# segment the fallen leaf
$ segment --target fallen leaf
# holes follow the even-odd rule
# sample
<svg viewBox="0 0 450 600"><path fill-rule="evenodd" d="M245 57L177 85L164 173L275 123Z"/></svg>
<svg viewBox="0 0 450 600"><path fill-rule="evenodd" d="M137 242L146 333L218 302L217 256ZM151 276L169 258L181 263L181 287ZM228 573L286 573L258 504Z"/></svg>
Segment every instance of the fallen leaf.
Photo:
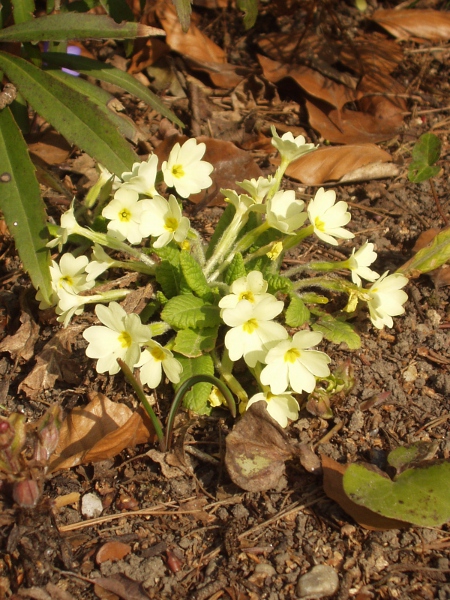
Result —
<svg viewBox="0 0 450 600"><path fill-rule="evenodd" d="M111 541L107 542L101 546L96 555L96 560L97 564L101 564L107 561L114 562L120 560L129 554L132 550L130 545L128 544L117 541Z"/></svg>
<svg viewBox="0 0 450 600"><path fill-rule="evenodd" d="M358 108L380 120L389 122L392 126L397 127L402 124L404 114L407 110L406 100L403 96L406 92L405 87L399 82L388 74L381 72L370 72L361 79L357 89Z"/></svg>
<svg viewBox="0 0 450 600"><path fill-rule="evenodd" d="M325 182L333 180L339 181L343 176L360 168L377 163L382 163L389 162L393 159L389 153L381 149L374 144L351 144L344 146L319 148L319 149L305 155L294 161L287 167L286 174L290 177L308 185L318 185Z"/></svg>
<svg viewBox="0 0 450 600"><path fill-rule="evenodd" d="M257 55L265 77L272 83L277 83L283 79L288 77L293 79L296 83L310 95L323 101L340 110L345 104L356 100L356 95L354 90L344 85L335 82L316 71L308 67L284 64L261 55Z"/></svg>
<svg viewBox="0 0 450 600"><path fill-rule="evenodd" d="M324 490L327 496L333 500L360 525L365 528L371 530L384 530L408 527L410 523L394 519L384 517L352 501L347 495L344 490L343 483L343 477L345 472L349 465L343 465L329 457L322 455L321 458L324 478L323 482Z"/></svg>
<svg viewBox="0 0 450 600"><path fill-rule="evenodd" d="M319 132L323 138L331 142L345 144L372 143L388 140L395 136L397 132L397 126L393 125L391 121L387 120L380 120L373 116L367 113L345 109L339 111L335 109L330 109L329 105L322 103L306 100L306 107L308 111L311 126Z"/></svg>
<svg viewBox="0 0 450 600"><path fill-rule="evenodd" d="M159 2L155 11L166 34L166 42L171 49L183 55L194 67L207 72L214 84L219 87L228 88L234 87L242 80L242 76L237 74L238 67L227 63L225 52L197 28L192 22L187 32L183 32L179 19L173 6L165 2Z"/></svg>
<svg viewBox="0 0 450 600"><path fill-rule="evenodd" d="M82 464L104 460L115 456L125 448L131 448L138 444L145 443L152 440L154 433L148 418L142 408L134 412L124 404L111 401L101 393L91 394L91 402L84 407L78 407L72 410L66 418L61 427L59 443L50 460L49 470L53 471Z"/></svg>
<svg viewBox="0 0 450 600"><path fill-rule="evenodd" d="M191 196L188 199L196 204L209 205L222 205L224 196L220 192L221 188L233 189L242 191L234 182L246 179L257 178L263 174L249 152L237 148L233 143L214 139L204 136L196 137L198 143L205 143L206 149L203 159L215 166L211 176L213 183L210 189ZM172 148L175 143L183 144L188 138L184 136L175 135L167 138L156 148L155 153L159 158L161 162L167 159Z"/></svg>
<svg viewBox="0 0 450 600"><path fill-rule="evenodd" d="M73 385L79 383L79 376L80 366L77 361L71 358L71 347L74 340L77 339L78 335L85 327L84 325L72 325L57 332L45 345L40 354L36 356L36 364L33 369L20 384L18 389L23 392L30 398L34 399L44 390L51 389L54 385L57 379L61 380Z"/></svg>
<svg viewBox="0 0 450 600"><path fill-rule="evenodd" d="M39 336L39 326L33 319L31 315L28 311L22 311L20 317L21 325L15 334L5 337L0 344L0 352L8 352L14 357L18 357L28 361L33 357L34 351L34 346Z"/></svg>
<svg viewBox="0 0 450 600"><path fill-rule="evenodd" d="M39 137L38 141L28 144L29 151L36 155L48 165L57 165L65 162L72 150L71 146L61 134L53 130L47 130L44 134Z"/></svg>
<svg viewBox="0 0 450 600"><path fill-rule="evenodd" d="M251 405L234 427L232 431L226 438L226 447L225 464L232 481L244 490L253 492L264 491L277 486L278 482L285 472L285 461L291 458L294 454L288 437L284 430L269 414L266 408L266 402L260 401Z"/></svg>
<svg viewBox="0 0 450 600"><path fill-rule="evenodd" d="M141 583L136 581L121 573L117 573L109 577L101 577L90 580L95 586L99 586L115 594L123 600L148 600L149 596L145 591Z"/></svg>
<svg viewBox="0 0 450 600"><path fill-rule="evenodd" d="M371 18L395 37L402 40L408 39L412 36L423 38L436 41L440 40L444 41L450 39L450 14L449 12L426 9L382 9L374 12Z"/></svg>

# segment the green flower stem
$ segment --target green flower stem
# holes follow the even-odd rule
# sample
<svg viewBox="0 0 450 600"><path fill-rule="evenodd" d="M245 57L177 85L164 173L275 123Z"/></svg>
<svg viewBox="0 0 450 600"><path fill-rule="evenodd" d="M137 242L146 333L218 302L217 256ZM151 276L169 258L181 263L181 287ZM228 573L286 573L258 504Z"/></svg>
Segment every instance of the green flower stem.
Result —
<svg viewBox="0 0 450 600"><path fill-rule="evenodd" d="M188 233L187 239L192 245L192 253L195 258L199 264L203 267L206 262L204 248L204 243L202 237L195 229L191 228Z"/></svg>
<svg viewBox="0 0 450 600"><path fill-rule="evenodd" d="M83 292L78 296L83 298L83 304L89 304L101 302L102 303L106 303L121 300L133 291L125 289L126 290L112 290L92 295L83 295ZM92 291L91 289L87 292Z"/></svg>
<svg viewBox="0 0 450 600"><path fill-rule="evenodd" d="M310 287L317 287L328 290L345 293L352 293L361 289L344 279L334 279L332 280L321 277L314 277L312 278L308 278L293 282L293 289L298 290Z"/></svg>
<svg viewBox="0 0 450 600"><path fill-rule="evenodd" d="M246 223L248 219L248 213L241 214L237 209L233 219L224 232L217 245L212 255L207 262L204 268L204 273L207 279L212 281L213 279L209 277L214 270L217 264L221 263L227 255L230 248L234 245L239 232Z"/></svg>
<svg viewBox="0 0 450 600"><path fill-rule="evenodd" d="M117 361L128 382L132 387L152 422L154 428L159 442L160 448L163 453L166 449L166 444L162 427L160 422L153 410L145 395L141 386L136 379L127 364L122 359L117 359Z"/></svg>
<svg viewBox="0 0 450 600"><path fill-rule="evenodd" d="M314 228L312 224L299 231L295 234L286 238L283 243L283 250L286 251L296 246L307 237L311 236L314 232Z"/></svg>
<svg viewBox="0 0 450 600"><path fill-rule="evenodd" d="M122 268L126 270L129 270L145 274L151 275L155 275L155 269L156 265L154 266L150 266L141 262L141 261L136 260L134 261L113 261L110 268Z"/></svg>
<svg viewBox="0 0 450 600"><path fill-rule="evenodd" d="M348 261L341 261L339 262L312 262L297 266L287 270L283 272L283 276L289 277L303 271L308 270L327 272L331 272L348 268Z"/></svg>
<svg viewBox="0 0 450 600"><path fill-rule="evenodd" d="M281 157L281 162L274 176L274 180L270 189L266 197L266 203L277 193L280 187L282 179L286 170L289 165L291 161Z"/></svg>
<svg viewBox="0 0 450 600"><path fill-rule="evenodd" d="M132 257L137 259L146 265L152 267L156 267L156 263L145 254L139 250L134 248L112 236L94 231L90 229L79 226L69 233L81 235L98 244L124 253Z"/></svg>
<svg viewBox="0 0 450 600"><path fill-rule="evenodd" d="M273 248L277 241L273 241L259 248L259 249L252 253L247 254L243 260L244 260L244 264L248 263L256 258L267 255Z"/></svg>
<svg viewBox="0 0 450 600"><path fill-rule="evenodd" d="M171 446L172 430L175 417L180 407L184 397L191 387L197 383L204 382L211 383L217 387L224 396L226 398L228 406L233 417L236 417L236 403L228 387L219 379L213 376L204 374L200 374L189 378L182 382L177 391L173 400L167 421L165 441L165 447L168 451Z"/></svg>
<svg viewBox="0 0 450 600"><path fill-rule="evenodd" d="M256 242L259 236L271 227L269 225L266 220L259 226L255 228L246 234L237 242L217 269L212 274L208 279L211 282L215 281L219 276L231 263L237 252L243 252Z"/></svg>
<svg viewBox="0 0 450 600"><path fill-rule="evenodd" d="M211 352L215 367L230 389L238 398L240 402L248 402L248 395L237 379L232 374L233 362L229 357L228 349L225 349L222 356L222 360L220 360L215 350Z"/></svg>

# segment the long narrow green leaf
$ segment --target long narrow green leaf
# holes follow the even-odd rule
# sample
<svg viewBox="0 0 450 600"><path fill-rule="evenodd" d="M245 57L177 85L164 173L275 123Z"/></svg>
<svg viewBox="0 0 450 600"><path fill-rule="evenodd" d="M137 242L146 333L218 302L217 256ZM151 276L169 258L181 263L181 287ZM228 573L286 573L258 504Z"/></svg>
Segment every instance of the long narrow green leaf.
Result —
<svg viewBox="0 0 450 600"><path fill-rule="evenodd" d="M34 109L67 139L69 143L73 143L85 151L112 172L119 175L125 171L130 170L132 164L138 160L137 156L115 128L103 115L100 109L85 96L69 87L48 73L41 70L22 59L0 52L0 67Z"/></svg>
<svg viewBox="0 0 450 600"><path fill-rule="evenodd" d="M63 67L71 69L93 78L113 84L123 89L151 106L161 114L181 127L185 126L163 103L158 97L131 75L116 68L109 64L94 60L85 57L72 55L64 53L49 53L44 54L43 59L45 63L53 67Z"/></svg>
<svg viewBox="0 0 450 600"><path fill-rule="evenodd" d="M96 104L105 116L122 135L131 142L136 143L139 138L138 128L132 120L128 118L124 118L121 114L117 113L113 108L109 108L109 103L118 102L113 96L101 88L92 84L85 80L65 73L60 70L50 70L51 75L58 79L76 91L87 96L90 100Z"/></svg>
<svg viewBox="0 0 450 600"><path fill-rule="evenodd" d="M48 240L44 205L40 195L39 186L35 177L35 169L29 157L26 144L17 125L12 117L11 110L7 107L0 111L0 207L3 213L9 230L14 237L17 249L25 270L29 273L33 284L36 289L40 289L43 297L46 301L50 300L51 290L49 266L50 262L50 254L45 245Z"/></svg>
<svg viewBox="0 0 450 600"><path fill-rule="evenodd" d="M26 22L32 20L35 7L34 0L12 0L13 11L14 21L17 24Z"/></svg>
<svg viewBox="0 0 450 600"><path fill-rule="evenodd" d="M81 39L133 39L137 37L148 37L166 34L163 30L138 23L127 22L118 24L111 18L105 15L82 14L70 12L44 16L0 30L0 41L19 42L58 41Z"/></svg>

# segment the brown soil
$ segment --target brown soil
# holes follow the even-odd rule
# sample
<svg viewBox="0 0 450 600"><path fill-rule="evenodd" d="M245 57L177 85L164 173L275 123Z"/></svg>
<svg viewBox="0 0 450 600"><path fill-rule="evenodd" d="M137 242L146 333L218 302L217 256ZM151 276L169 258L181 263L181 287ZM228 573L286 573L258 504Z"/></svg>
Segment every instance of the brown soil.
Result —
<svg viewBox="0 0 450 600"><path fill-rule="evenodd" d="M337 600L378 598L419 599L450 599L450 531L447 525L439 529L413 527L383 531L365 531L324 494L320 475L309 474L292 461L277 489L262 493L246 493L231 484L223 463L224 439L234 423L224 412L194 420L182 439L187 467L184 473L167 464L160 465L149 457L150 443L123 452L112 460L53 473L45 482L43 500L35 510L17 509L5 490L0 517L0 597L68 600L118 597L94 587L90 580L122 573L122 598L268 600L296 599L298 579L316 564L331 565L339 576L339 588L332 597ZM405 315L395 319L394 329L378 331L364 317L357 323L363 342L360 350L350 352L345 345L326 347L334 366L349 358L355 370L355 386L349 395L333 406L334 419L326 421L305 411L289 429L290 436L343 463L361 459L381 465L390 449L416 441L437 441L439 458L450 458L449 287L436 287L428 275L410 282ZM397 77L405 83L415 78L415 89L438 98L436 111L420 115L429 106L408 99L408 115L401 133L385 145L400 166L400 175L394 179L333 186L339 198L352 204L351 228L359 245L367 239L375 243L379 256L376 271L395 270L409 258L415 241L422 230L444 226L427 182L415 186L407 180L407 165L413 143L425 131L433 131L443 139L442 173L435 181L437 194L448 214L449 144L448 98L449 65L427 54L429 62L426 71L414 53L400 67ZM17 388L31 370L43 346L60 327L53 319L45 322L38 312L26 277L22 273L11 239L5 236L0 251L2 257L0 303L3 316L3 338L16 332L23 309L29 310L40 328L33 358L14 360L7 352L0 356L0 399L4 414L22 410L30 420L38 418L49 404L57 402L67 411L86 402L88 391L100 391L115 401L126 401L132 408L137 405L122 377L98 375L84 353L81 336L75 341L70 366L72 379L57 380L53 388L31 400ZM78 503L56 509L52 501L71 492L96 494L102 499L104 521L95 525L84 522ZM210 233L222 209L207 207L195 213L193 205L186 208L198 229ZM131 551L121 560L98 562L97 552L108 541L127 543ZM336 252L315 241L304 245L310 258L336 258ZM271 119L283 121L285 103L292 101L289 88L283 90L282 103L273 108ZM166 417L171 390L167 388L156 395L160 412ZM254 50L248 45L245 64L255 67ZM256 161L268 173L268 160L255 152ZM243 36L238 18L231 28L232 35ZM155 137L158 121L142 124ZM338 423L335 434L325 443L318 444ZM337 252L348 255L352 246L344 243ZM349 22L360 17L353 10L347 10ZM58 218L58 202L49 209ZM124 99L130 111L136 110L133 103ZM74 322L86 323L84 315ZM199 123L206 134L208 124Z"/></svg>

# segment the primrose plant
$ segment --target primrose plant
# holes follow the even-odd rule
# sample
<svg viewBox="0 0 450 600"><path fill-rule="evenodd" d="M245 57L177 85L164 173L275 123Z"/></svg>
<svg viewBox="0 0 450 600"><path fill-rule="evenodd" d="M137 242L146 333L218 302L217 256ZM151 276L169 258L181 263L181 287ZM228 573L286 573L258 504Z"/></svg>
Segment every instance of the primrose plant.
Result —
<svg viewBox="0 0 450 600"><path fill-rule="evenodd" d="M86 355L97 360L96 372L114 375L122 366L129 375L135 368L143 385L154 390L165 377L179 389L188 379L196 382L184 399L185 406L200 414L225 401L220 389L225 384L239 400L241 413L254 402L264 400L271 415L283 427L298 417L300 402L320 388L328 393L342 389L342 381L330 372L330 357L318 348L324 337L336 343L346 342L350 348L358 348L360 340L350 321L364 305L375 328L393 327L393 316L403 314L407 296L403 289L409 279L398 273L380 275L370 268L377 256L372 243L366 242L358 249L354 248L347 260L338 262L308 262L283 270L283 256L312 235L336 247L339 239L350 240L355 236L345 228L351 218L346 202L336 200L335 191L320 188L307 205L291 190L281 190L282 178L289 163L316 148L288 132L280 138L274 128L272 143L281 156L280 166L271 177L240 181L241 194L231 189L222 190L228 204L208 245L182 212L182 200L211 186L212 165L202 159L206 145L191 138L181 146L177 142L159 171L157 158L154 154L118 179L107 181L112 197L100 193L96 207L91 194L88 203L79 212L88 223L80 224L74 205L62 216L60 227L49 226L54 238L48 245L53 248L86 239L91 249L90 260L85 256L86 242L51 264L53 299L59 321L66 326L74 315L81 314L88 304L95 304L95 312L101 324L88 327L83 334L88 343ZM131 292L116 275L118 270L135 271L140 285L152 283L155 294L141 314L128 314L118 302ZM221 378L222 386L213 387L214 374ZM234 370L237 360L248 368ZM363 287L362 280L370 282L370 287ZM42 307L48 306L37 293Z"/></svg>

